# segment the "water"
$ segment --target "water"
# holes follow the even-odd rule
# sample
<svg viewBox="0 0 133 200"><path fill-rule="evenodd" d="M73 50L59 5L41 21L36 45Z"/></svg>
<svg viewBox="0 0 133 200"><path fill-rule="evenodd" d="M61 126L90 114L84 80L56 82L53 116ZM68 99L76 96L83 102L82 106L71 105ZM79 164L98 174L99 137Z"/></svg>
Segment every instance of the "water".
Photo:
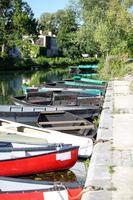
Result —
<svg viewBox="0 0 133 200"><path fill-rule="evenodd" d="M42 71L23 72L2 72L0 74L0 104L5 104L5 105L9 104L13 104L14 103L10 100L10 96L20 95L23 93L22 90L22 84L27 82L30 85L38 85L45 82L48 82L61 80L69 77L68 76L67 70L59 69L54 69L56 70Z"/></svg>
<svg viewBox="0 0 133 200"><path fill-rule="evenodd" d="M87 173L87 167L85 163L86 161L85 162L83 161L78 160L78 161L71 169L63 171L52 172L39 174L27 176L22 177L20 178L29 179L40 181L43 180L41 181L46 181L63 182L77 182L78 184L83 186L84 185Z"/></svg>
<svg viewBox="0 0 133 200"><path fill-rule="evenodd" d="M56 69L54 70L52 69L48 71L42 71L22 72L1 72L0 77L0 104L5 105L9 104L13 104L14 103L10 100L10 96L20 95L23 93L22 90L22 84L26 82L30 85L38 85L44 82L47 82L56 81L69 78L68 75L68 70L60 69ZM87 171L86 162L87 161L78 161L72 169L62 172L50 173L40 174L35 176L31 176L28 178L32 178L36 180L45 180L64 181L71 181L69 182L77 181L79 184L84 185L85 180Z"/></svg>

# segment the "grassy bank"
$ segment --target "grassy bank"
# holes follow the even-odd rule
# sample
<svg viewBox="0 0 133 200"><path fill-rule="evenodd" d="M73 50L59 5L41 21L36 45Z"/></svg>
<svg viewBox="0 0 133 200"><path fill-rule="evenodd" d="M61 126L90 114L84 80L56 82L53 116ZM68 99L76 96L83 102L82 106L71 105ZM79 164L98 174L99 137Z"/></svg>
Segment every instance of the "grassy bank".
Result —
<svg viewBox="0 0 133 200"><path fill-rule="evenodd" d="M100 61L98 59L94 58L79 58L75 59L63 58L62 57L58 58L52 58L40 57L32 59L29 58L25 59L21 59L13 58L7 57L9 58L0 58L0 70L6 70L4 69L11 70L31 70L31 69L36 67L41 69L50 68L50 67L54 68L63 67L63 68L69 66L77 65L82 64L96 64Z"/></svg>
<svg viewBox="0 0 133 200"><path fill-rule="evenodd" d="M133 74L133 62L129 63L127 61L120 59L122 58L116 57L111 59L108 62L108 63L104 60L102 60L100 61L98 75L100 79L110 80L111 79L117 78L121 78L128 74Z"/></svg>

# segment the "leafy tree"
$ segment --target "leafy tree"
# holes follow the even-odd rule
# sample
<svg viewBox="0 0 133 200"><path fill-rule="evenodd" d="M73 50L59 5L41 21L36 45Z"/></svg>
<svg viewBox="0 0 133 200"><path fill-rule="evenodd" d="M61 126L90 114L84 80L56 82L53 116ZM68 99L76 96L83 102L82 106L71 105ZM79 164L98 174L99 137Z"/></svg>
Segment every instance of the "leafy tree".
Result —
<svg viewBox="0 0 133 200"><path fill-rule="evenodd" d="M59 29L57 36L57 40L59 48L62 50L64 56L66 56L70 57L70 56L69 52L73 49L72 48L76 50L76 55L78 50L75 45L77 44L78 46L78 43L76 43L77 32L76 32L78 29L78 25L76 16L76 12L70 7L65 10L65 13L61 21Z"/></svg>
<svg viewBox="0 0 133 200"><path fill-rule="evenodd" d="M64 10L58 10L57 12L53 13L47 13L47 12L42 14L40 18L39 23L44 34L48 34L49 31L53 33L53 34L57 34L58 32L59 27L61 22L61 20L64 14Z"/></svg>
<svg viewBox="0 0 133 200"><path fill-rule="evenodd" d="M11 7L12 9L12 0L6 0L8 1L1 0L0 3L0 44L2 48L2 56L4 53L4 51L7 47L8 42L10 37L9 36L9 35L11 31L11 25L10 20L12 12Z"/></svg>
<svg viewBox="0 0 133 200"><path fill-rule="evenodd" d="M23 0L14 0L13 3L13 8L14 6L12 18L13 29L17 35L19 39L19 37L22 38L24 34L25 36L26 34L34 36L35 35L37 35L37 22L31 9L27 3L22 1Z"/></svg>
<svg viewBox="0 0 133 200"><path fill-rule="evenodd" d="M94 34L97 27L99 23L99 21L104 19L106 11L108 8L108 6L109 0L89 0L79 0L80 5L81 7L82 19L82 23L80 29L79 36L80 44L80 48L83 53L88 53L92 56L96 54L100 54L99 51L99 47L97 43L97 41L95 41Z"/></svg>
<svg viewBox="0 0 133 200"><path fill-rule="evenodd" d="M79 0L81 7L83 19L82 22L83 22L81 27L79 36L81 43L81 47L86 53L90 53L90 55L92 51L94 53L99 51L103 54L114 53L112 54L117 53L122 51L126 51L126 53L130 47L131 50L132 44L132 34L133 32L132 27L133 29L132 22L132 15L129 11L129 8L133 5L133 1L131 0Z"/></svg>
<svg viewBox="0 0 133 200"><path fill-rule="evenodd" d="M108 10L106 12L106 17L105 19L100 21L96 29L95 34L95 40L99 43L101 51L106 54L109 53L115 53L117 54L121 52L127 52L128 46L128 39L133 31L132 22L132 15L128 12L127 8L116 0L111 0L109 6Z"/></svg>
<svg viewBox="0 0 133 200"><path fill-rule="evenodd" d="M1 0L0 3L0 9L1 13L0 20L0 43L2 46L2 52L5 53L5 52L8 53L8 50L15 45L19 43L19 44L24 42L23 41L22 39L24 35L30 35L34 36L37 35L37 22L34 17L33 13L31 10L31 9L27 3L22 1L23 0L6 0L8 1Z"/></svg>

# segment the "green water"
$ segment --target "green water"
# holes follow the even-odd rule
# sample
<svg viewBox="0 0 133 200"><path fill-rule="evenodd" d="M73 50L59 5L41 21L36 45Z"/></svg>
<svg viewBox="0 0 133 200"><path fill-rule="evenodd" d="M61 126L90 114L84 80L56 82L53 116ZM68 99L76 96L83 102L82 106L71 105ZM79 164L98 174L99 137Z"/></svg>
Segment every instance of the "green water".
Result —
<svg viewBox="0 0 133 200"><path fill-rule="evenodd" d="M61 80L67 78L68 78L68 71L63 69L53 69L45 71L40 71L24 72L26 71L12 72L6 71L4 72L0 72L0 104L12 104L14 103L10 100L10 96L20 95L23 94L22 89L22 84L26 82L30 85L39 85L45 82L48 82Z"/></svg>

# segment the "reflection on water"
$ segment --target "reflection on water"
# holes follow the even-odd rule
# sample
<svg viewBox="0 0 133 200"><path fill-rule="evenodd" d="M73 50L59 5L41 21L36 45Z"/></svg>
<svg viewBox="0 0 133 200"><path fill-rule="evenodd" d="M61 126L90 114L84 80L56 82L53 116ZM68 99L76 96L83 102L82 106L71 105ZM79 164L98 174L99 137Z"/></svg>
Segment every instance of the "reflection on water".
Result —
<svg viewBox="0 0 133 200"><path fill-rule="evenodd" d="M65 182L77 182L81 185L84 185L86 177L87 170L83 161L79 161L69 170L54 172L44 173L33 175L21 177L25 179L30 179L40 181L52 181L56 182L54 181Z"/></svg>
<svg viewBox="0 0 133 200"><path fill-rule="evenodd" d="M68 74L67 69L51 69L48 71L44 70L44 71L23 72L9 72L1 73L0 76L0 104L12 104L14 103L10 100L10 96L14 95L13 96L22 94L22 87L21 87L24 82L28 82L30 86L31 85L38 85L44 82L48 82L60 80L67 78L68 78Z"/></svg>

